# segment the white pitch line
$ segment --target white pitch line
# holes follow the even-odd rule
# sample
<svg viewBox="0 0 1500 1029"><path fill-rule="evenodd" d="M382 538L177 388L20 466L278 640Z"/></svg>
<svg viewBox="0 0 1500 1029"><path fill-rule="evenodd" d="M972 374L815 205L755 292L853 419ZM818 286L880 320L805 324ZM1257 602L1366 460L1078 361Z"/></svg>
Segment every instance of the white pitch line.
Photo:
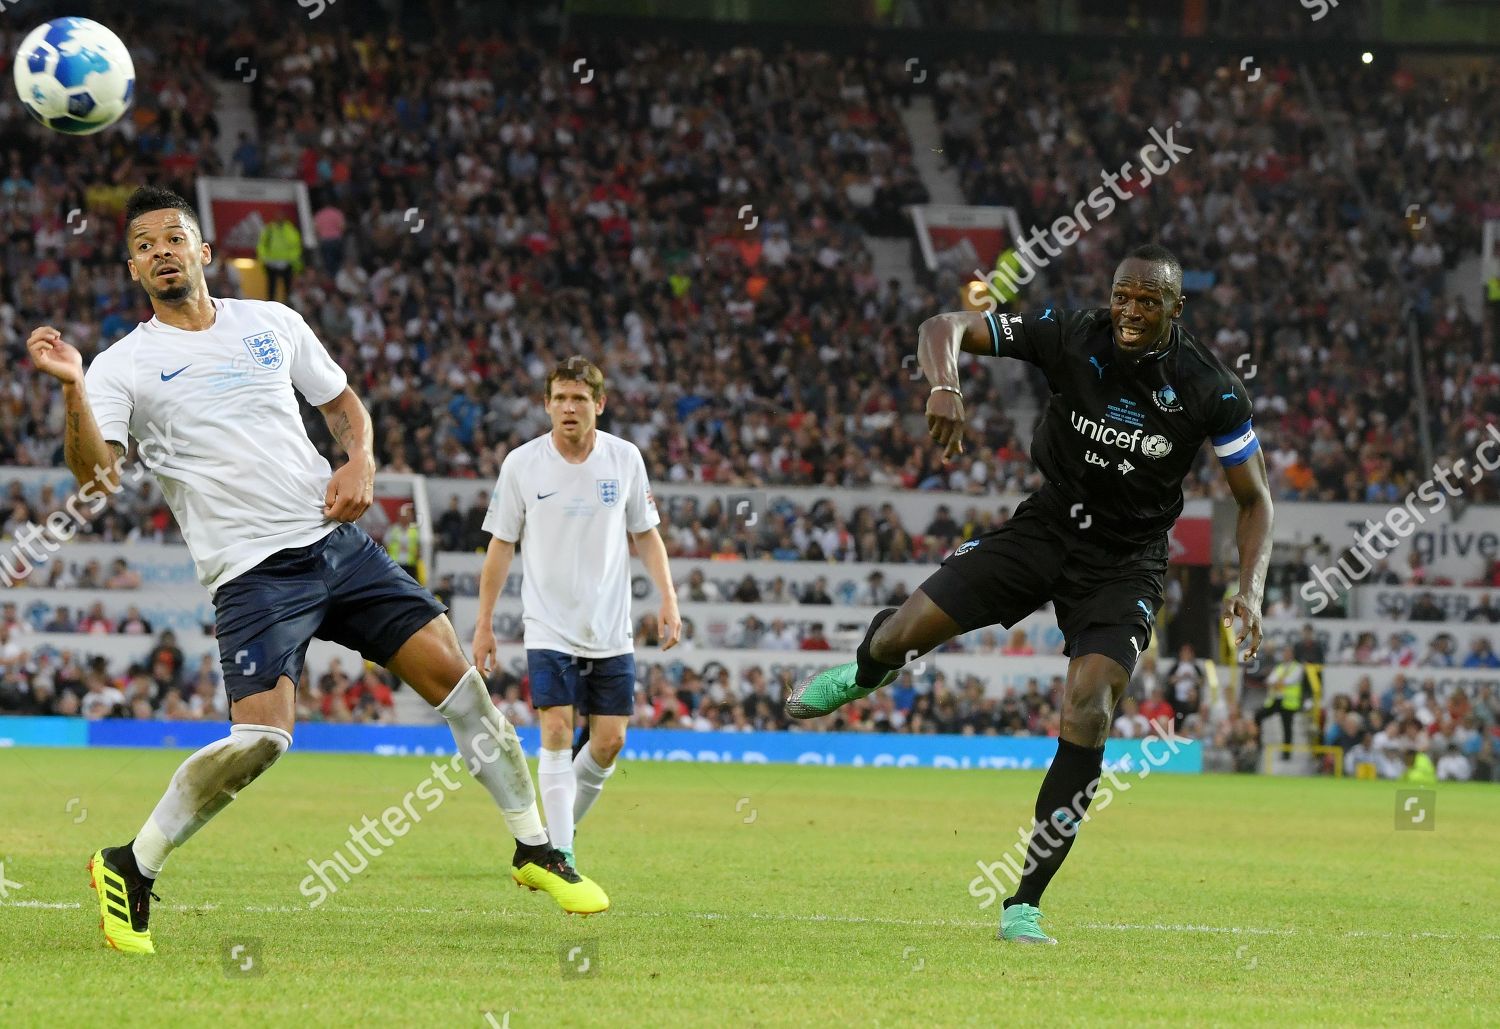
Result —
<svg viewBox="0 0 1500 1029"><path fill-rule="evenodd" d="M20 901L7 901L0 902L0 906L40 909L77 909L82 907L81 903L75 902L49 902L28 900Z"/></svg>
<svg viewBox="0 0 1500 1029"><path fill-rule="evenodd" d="M1368 938L1391 939L1431 939L1461 941L1500 941L1500 934L1467 934L1432 932L1403 933L1375 930L1347 930L1339 933L1309 930L1181 924L1107 923L1077 923L1078 929L1126 932L1158 932L1225 935L1284 936L1334 936L1346 939ZM732 922L740 920L816 924L876 925L924 928L996 928L997 922L953 919L927 920L817 914L747 913L635 911L610 911L611 918L669 919L674 918ZM339 906L313 909L305 905L247 905L240 909L247 913L326 914L378 917L393 914L466 914L506 918L549 917L550 911L449 910L411 907L356 908ZM81 909L81 903L5 900L0 906L48 910ZM210 912L222 909L218 904L186 905L157 905L157 909L179 912Z"/></svg>

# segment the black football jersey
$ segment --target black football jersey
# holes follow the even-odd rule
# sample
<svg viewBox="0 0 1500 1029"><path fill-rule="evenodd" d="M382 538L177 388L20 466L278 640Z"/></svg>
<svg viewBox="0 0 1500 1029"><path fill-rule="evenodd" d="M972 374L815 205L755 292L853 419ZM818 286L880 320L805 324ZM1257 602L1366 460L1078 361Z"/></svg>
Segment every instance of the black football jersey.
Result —
<svg viewBox="0 0 1500 1029"><path fill-rule="evenodd" d="M1085 538L1111 547L1132 548L1161 539L1183 509L1182 484L1205 440L1212 440L1219 461L1227 467L1249 460L1259 446L1251 425L1252 404L1241 381L1204 345L1174 322L1167 347L1134 364L1117 355L1108 309L1070 311L1048 307L1039 314L986 314L994 354L1028 361L1043 370L1051 393L1032 442L1031 457L1047 481L1036 496Z"/></svg>

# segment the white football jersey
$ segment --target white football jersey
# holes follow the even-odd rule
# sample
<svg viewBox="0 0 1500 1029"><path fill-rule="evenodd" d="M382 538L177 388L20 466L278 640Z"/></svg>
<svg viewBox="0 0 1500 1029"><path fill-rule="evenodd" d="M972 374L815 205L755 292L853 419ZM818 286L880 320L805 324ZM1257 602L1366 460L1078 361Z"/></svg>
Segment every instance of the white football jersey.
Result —
<svg viewBox="0 0 1500 1029"><path fill-rule="evenodd" d="M323 517L323 500L332 469L307 436L293 389L315 407L335 399L346 387L346 377L300 315L280 303L215 297L216 321L209 329L187 332L153 317L94 358L84 380L93 414L105 440L128 444L128 436L141 441L141 457L154 474L184 536L201 581L211 592L281 549L310 545L341 524Z"/></svg>
<svg viewBox="0 0 1500 1029"><path fill-rule="evenodd" d="M641 453L630 441L596 429L596 442L588 458L580 464L569 463L558 452L549 433L518 447L504 459L483 528L499 540L520 543L525 648L554 650L590 659L632 653L631 576L628 534L646 531L660 523Z"/></svg>

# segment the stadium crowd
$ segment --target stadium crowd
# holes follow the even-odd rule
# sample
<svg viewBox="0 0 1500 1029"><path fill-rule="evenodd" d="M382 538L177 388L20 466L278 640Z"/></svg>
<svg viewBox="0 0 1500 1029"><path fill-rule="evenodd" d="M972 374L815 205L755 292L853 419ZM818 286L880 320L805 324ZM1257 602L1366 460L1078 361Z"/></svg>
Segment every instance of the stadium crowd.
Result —
<svg viewBox="0 0 1500 1029"><path fill-rule="evenodd" d="M305 180L313 192L318 231L291 296L359 386L375 417L383 467L491 479L508 449L545 429L534 386L552 359L580 350L601 361L613 384L606 426L640 443L658 482L793 483L991 491L1034 487L1036 477L987 367L976 361L966 390L975 444L967 458L945 469L923 440L920 384L905 365L917 319L947 305L929 288L906 294L872 276L867 234L905 231L899 206L924 199L896 104L912 90L900 62L787 49L774 54L620 43L586 85L554 54L492 38L465 40L443 64L419 60L420 44L403 38L309 38L293 33L257 46L256 135L239 141L229 170ZM1176 122L1201 155L1119 209L1061 258L1033 293L1093 305L1124 242L1157 237L1182 252L1193 300L1187 317L1230 359L1254 356L1258 418L1283 498L1382 499L1401 495L1418 472L1400 300L1416 299L1438 348L1427 372L1440 441L1457 446L1500 410L1492 353L1459 308L1441 300L1442 274L1462 250L1493 158L1463 140L1496 127L1489 82L1400 76L1376 82L1314 68L1326 103L1368 112L1354 137L1364 179L1389 182L1418 157L1436 162L1422 231L1362 212L1331 162L1313 103L1286 67L1252 86L1210 61L1163 60L1160 68L1099 61L1067 77L1042 61L975 58L946 65L935 77L945 145L972 202L1015 205L1024 225L1044 223L1086 196L1105 155L1136 150L1151 126ZM68 210L96 182L159 176L191 196L191 176L213 167L211 118L198 117L203 74L186 59L165 79L131 146L114 138L131 176L104 160L60 162L56 143L14 154L5 203L27 239L7 270L7 341L17 347L27 325L59 316L87 352L118 338L144 306L118 266L118 191L92 194L99 229L76 240L59 231ZM0 423L0 463L54 464L59 432L47 385L22 372ZM1363 123L1399 105L1412 116L1393 139ZM179 36L163 50L190 58L207 44ZM307 113L319 104L345 116L320 126ZM1208 461L1193 491L1221 489ZM415 206L428 227L412 234L403 214ZM1312 199L1317 216L1293 216L1292 203ZM377 85L350 93L355 69Z"/></svg>
<svg viewBox="0 0 1500 1029"><path fill-rule="evenodd" d="M975 361L966 390L975 446L948 469L924 440L920 385L904 364L914 323L957 283L905 294L870 275L869 232L906 232L898 208L923 197L897 107L912 91L900 62L787 49L773 54L619 43L590 85L571 78L566 61L525 43L467 39L444 65L419 60L420 44L403 38L303 37L256 43L255 134L237 141L228 171L303 179L315 198L317 234L291 296L358 384L375 417L383 468L492 479L507 450L546 428L533 388L551 359L580 350L603 362L613 384L605 425L642 445L655 481L870 485L983 493L1034 488L1037 478L986 364ZM1354 139L1363 178L1373 185L1419 157L1436 162L1422 231L1361 211L1332 163L1311 95L1285 66L1251 85L1211 61L1097 62L1066 76L1037 59L975 58L951 61L934 77L945 147L972 202L1014 205L1024 225L1043 224L1087 195L1104 154L1134 150L1150 127L1177 122L1201 154L1102 221L1031 288L1068 304L1093 304L1121 245L1149 235L1179 249L1189 273L1189 326L1218 326L1209 339L1251 384L1279 497L1382 501L1404 495L1418 473L1412 399L1395 296L1413 298L1437 347L1427 370L1437 439L1457 452L1500 410L1500 378L1477 326L1441 297L1442 273L1466 246L1493 156L1463 144L1467 131L1494 128L1497 109L1487 79L1399 75L1374 81L1314 68L1323 104L1362 112ZM0 396L0 464L55 466L61 439L53 382L35 379L19 347L29 324L59 320L87 353L123 334L144 306L119 264L117 213L128 181L159 177L190 195L193 175L218 169L203 39L154 26L141 60L149 87L132 129L105 142L48 140L13 151L1 201L21 247L5 265L0 320L18 374ZM955 535L890 525L883 511L842 511L832 502L785 511L752 530L713 510L668 512L671 554L932 562ZM95 538L174 538L169 511L144 481L89 527ZM11 490L7 531L56 503L18 499ZM963 515L958 537L1005 519L977 504ZM97 225L77 237L61 230L80 198ZM1202 461L1189 493L1223 490L1210 461ZM476 548L475 502L448 541ZM308 117L310 98L344 112L343 120L320 126ZM1370 127L1398 105L1412 114L1396 134ZM0 130L18 138L18 107L0 105ZM356 68L375 85L354 94L342 88ZM430 227L413 234L402 218L414 206ZM1304 197L1317 205L1316 218L1290 211Z"/></svg>
<svg viewBox="0 0 1500 1029"><path fill-rule="evenodd" d="M1013 205L1023 227L1046 226L1082 205L1108 171L1163 131L1193 152L1143 191L1140 168L1125 175L1114 212L1052 263L1044 256L1028 295L1047 295L1062 306L1095 306L1120 252L1134 240L1158 239L1179 253L1189 300L1183 318L1247 382L1278 498L1287 499L1397 502L1430 476L1419 445L1417 394L1426 392L1435 456L1443 464L1473 452L1486 423L1500 422L1500 366L1494 341L1444 290L1446 273L1480 245L1479 225L1500 213L1500 196L1494 192L1500 154L1475 142L1500 133L1495 70L1429 74L1316 64L1304 70L1284 64L1250 80L1231 65L1174 56L1105 60L1071 67L977 51L940 72L935 97L943 116L943 153L959 173L971 203ZM1419 318L1426 379L1413 380L1406 309ZM1498 485L1493 477L1469 488L1469 499L1495 500ZM1340 130L1347 130L1351 165L1339 163ZM1200 485L1212 489L1218 476L1205 461ZM1330 122L1323 110L1352 113L1346 126Z"/></svg>
<svg viewBox="0 0 1500 1029"><path fill-rule="evenodd" d="M0 390L0 465L57 467L62 423L53 382L30 369L21 344L31 325L53 322L89 355L126 333L146 308L122 267L118 212L133 185L153 179L192 197L195 176L222 172L302 179L313 193L315 232L290 296L350 374L373 414L383 468L491 481L508 449L546 430L535 387L554 358L583 351L605 366L612 386L604 426L639 443L657 483L792 484L1021 493L1038 485L999 376L979 361L966 374L971 453L946 468L925 440L921 383L908 368L916 321L951 304L959 284L937 276L909 292L874 275L868 236L907 234L900 207L925 199L898 109L914 88L899 60L628 42L591 56L599 76L581 83L564 56L482 35L460 42L445 63L421 60L421 44L399 35L208 39L140 20L127 24L144 75L128 128L90 141L36 137L12 100L0 99L6 169L0 202L11 245L0 267L0 328L12 374ZM1037 57L954 59L933 76L945 150L971 202L1013 205L1025 226L1046 224L1088 195L1098 172L1169 124L1199 153L1125 204L1042 274L1028 295L1093 306L1125 243L1158 238L1181 253L1192 298L1186 318L1251 385L1276 493L1282 499L1396 501L1421 479L1415 397L1425 394L1438 451L1465 454L1500 412L1500 367L1479 326L1443 295L1444 278L1494 207L1495 152L1473 145L1500 127L1500 93L1485 74L1368 76L1321 64L1310 69L1317 97L1287 65L1250 84L1211 60L1101 61L1062 70ZM671 555L929 563L1009 514L980 501L909 527L890 508L845 510L835 501L777 507L757 530L734 522L721 502L663 510ZM13 622L6 627L0 709L131 717L220 716L200 694L218 670L160 663L159 647L125 670L19 647ZM977 681L903 683L837 715L839 727L873 731L1056 732L1056 683L988 699ZM761 668L732 683L723 668L645 665L636 723L704 728L780 727L780 681ZM1168 673L1144 661L1115 729L1131 736L1164 719L1231 750L1256 731L1222 690L1206 703L1197 661L1180 655ZM221 162L206 57L228 45L256 54L255 126ZM376 673L329 669L307 679L300 704L309 718L388 718L392 684ZM180 540L157 490L142 481L115 499L82 536L109 541ZM1359 640L1352 663L1493 668L1494 646L1459 654L1454 639L1416 651L1410 640ZM487 490L450 500L436 528L445 549L476 550ZM55 491L9 484L2 529L7 538L61 506ZM139 612L88 605L75 630L152 633ZM1356 185L1335 161L1319 105L1348 111ZM54 562L30 584L111 588L117 573ZM745 619L736 631L816 649L818 631ZM1421 322L1427 378L1413 380L1402 322L1408 304ZM1404 726L1432 709L1416 686L1377 716ZM518 723L528 719L523 681L495 683ZM1422 225L1391 216L1411 199L1388 191L1402 181L1422 204ZM1221 477L1203 460L1187 492L1221 492ZM216 292L235 293L236 272L210 265ZM768 602L756 584L719 596L705 599ZM1288 614L1297 561L1276 588ZM1467 724L1463 718L1430 734L1450 743ZM1439 585L1415 566L1398 581ZM415 206L427 227L412 233L404 213ZM1005 652L994 633L972 652ZM1475 580L1500 586L1500 561ZM1360 722L1373 743L1388 726ZM1494 500L1489 480L1469 497ZM320 124L310 109L342 112Z"/></svg>

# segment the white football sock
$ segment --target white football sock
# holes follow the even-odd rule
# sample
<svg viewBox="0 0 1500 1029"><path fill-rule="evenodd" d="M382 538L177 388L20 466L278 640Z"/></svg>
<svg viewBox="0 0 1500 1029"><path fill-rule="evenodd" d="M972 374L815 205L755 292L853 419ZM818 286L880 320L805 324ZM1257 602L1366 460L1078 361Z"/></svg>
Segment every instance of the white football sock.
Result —
<svg viewBox="0 0 1500 1029"><path fill-rule="evenodd" d="M615 765L601 767L592 753L592 748L585 743L573 763L573 770L577 785L576 799L573 806L573 821L574 825L580 822L595 802L604 787L606 780L614 773Z"/></svg>
<svg viewBox="0 0 1500 1029"><path fill-rule="evenodd" d="M292 744L292 734L280 728L253 724L234 724L228 737L213 742L190 755L176 771L167 790L136 837L132 849L139 871L153 878L159 874L169 854L182 844L235 798L236 794L272 765Z"/></svg>
<svg viewBox="0 0 1500 1029"><path fill-rule="evenodd" d="M545 813L548 832L555 847L571 848L573 843L576 785L571 749L551 750L543 748L539 753L538 774L543 809Z"/></svg>
<svg viewBox="0 0 1500 1029"><path fill-rule="evenodd" d="M524 844L541 845L549 842L535 800L534 786L522 747L514 728L492 702L479 672L471 666L448 696L437 708L450 725L455 741L469 771L489 792L497 804L512 835Z"/></svg>

